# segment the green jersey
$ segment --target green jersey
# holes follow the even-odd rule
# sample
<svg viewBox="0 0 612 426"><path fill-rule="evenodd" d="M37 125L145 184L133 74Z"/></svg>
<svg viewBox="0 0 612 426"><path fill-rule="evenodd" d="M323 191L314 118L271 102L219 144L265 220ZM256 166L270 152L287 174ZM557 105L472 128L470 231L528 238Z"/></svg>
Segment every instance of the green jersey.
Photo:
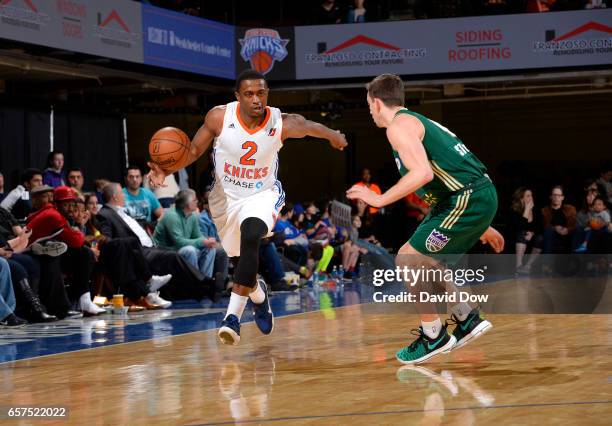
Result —
<svg viewBox="0 0 612 426"><path fill-rule="evenodd" d="M416 191L417 195L430 205L436 204L439 200L443 199L482 178L486 175L486 168L478 159L452 132L438 123L408 109L400 109L397 114L401 113L410 115L416 118L423 124L425 131L423 143L434 177L431 181ZM401 176L407 174L408 170L400 159L398 152L392 151Z"/></svg>

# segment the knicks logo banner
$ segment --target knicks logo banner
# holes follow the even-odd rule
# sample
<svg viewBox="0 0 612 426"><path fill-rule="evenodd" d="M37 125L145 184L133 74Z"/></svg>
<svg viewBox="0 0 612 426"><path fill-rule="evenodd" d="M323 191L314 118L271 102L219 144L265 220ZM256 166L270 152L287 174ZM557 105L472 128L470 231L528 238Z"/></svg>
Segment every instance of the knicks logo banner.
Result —
<svg viewBox="0 0 612 426"><path fill-rule="evenodd" d="M239 39L241 47L240 53L242 58L246 61L250 62L252 68L265 75L272 70L275 61L281 62L289 54L286 47L290 39L282 39L277 30L267 29L250 29L246 31L244 38Z"/></svg>

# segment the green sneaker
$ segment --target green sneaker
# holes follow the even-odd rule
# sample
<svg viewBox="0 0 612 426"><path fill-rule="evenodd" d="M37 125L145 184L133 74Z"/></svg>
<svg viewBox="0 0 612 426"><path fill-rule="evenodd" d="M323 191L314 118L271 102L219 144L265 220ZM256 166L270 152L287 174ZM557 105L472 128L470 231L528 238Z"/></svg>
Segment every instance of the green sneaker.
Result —
<svg viewBox="0 0 612 426"><path fill-rule="evenodd" d="M452 348L456 341L455 337L448 334L445 323L436 338L430 339L423 331L422 327L411 330L411 334L418 336L414 342L396 353L396 357L398 361L404 364L415 364L423 362L432 357L440 353L448 351Z"/></svg>
<svg viewBox="0 0 612 426"><path fill-rule="evenodd" d="M450 320L447 320L447 323L455 323L456 325L452 335L456 338L456 344L448 350L448 352L460 348L469 342L479 337L493 327L489 321L485 320L483 316L478 309L473 309L464 321L459 321L457 317L453 314Z"/></svg>

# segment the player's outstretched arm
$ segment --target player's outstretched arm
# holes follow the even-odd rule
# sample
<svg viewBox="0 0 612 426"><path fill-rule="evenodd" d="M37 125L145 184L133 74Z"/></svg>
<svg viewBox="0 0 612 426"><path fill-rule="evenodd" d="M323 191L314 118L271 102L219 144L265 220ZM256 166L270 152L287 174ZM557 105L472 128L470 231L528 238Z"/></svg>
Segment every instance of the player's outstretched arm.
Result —
<svg viewBox="0 0 612 426"><path fill-rule="evenodd" d="M347 143L345 135L339 131L333 130L322 124L305 119L304 117L298 114L283 114L283 126L282 139L283 141L290 138L302 138L309 136L329 140L331 146L339 150L343 150Z"/></svg>
<svg viewBox="0 0 612 426"><path fill-rule="evenodd" d="M214 107L207 114L204 122L195 135L191 143L191 148L185 161L168 169L162 169L156 164L152 162L147 163L151 170L148 176L151 188L162 187L165 177L174 172L191 164L199 158L202 154L208 150L211 145L214 138L220 134L224 117L225 107Z"/></svg>
<svg viewBox="0 0 612 426"><path fill-rule="evenodd" d="M412 193L433 179L433 172L429 163L422 141L424 134L424 128L419 121L410 117L397 117L387 131L387 136L392 146L409 172L400 179L396 184L383 194L379 195L362 185L355 185L347 191L347 199L361 199L369 205L377 208L386 206Z"/></svg>

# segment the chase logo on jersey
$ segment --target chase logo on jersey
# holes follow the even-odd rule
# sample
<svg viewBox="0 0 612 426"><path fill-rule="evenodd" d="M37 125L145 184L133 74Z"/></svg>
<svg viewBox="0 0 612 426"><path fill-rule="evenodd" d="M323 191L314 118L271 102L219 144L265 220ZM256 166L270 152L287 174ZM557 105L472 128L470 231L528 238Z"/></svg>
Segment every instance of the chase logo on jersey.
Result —
<svg viewBox="0 0 612 426"><path fill-rule="evenodd" d="M438 252L444 248L446 244L450 241L450 237L445 236L445 235L438 231L434 228L426 240L425 245L428 251L433 252Z"/></svg>
<svg viewBox="0 0 612 426"><path fill-rule="evenodd" d="M247 30L243 39L239 39L241 46L240 54L243 59L250 62L252 68L265 75L272 70L275 61L283 61L288 54L286 47L290 39L282 39L277 30L261 29L251 29Z"/></svg>

